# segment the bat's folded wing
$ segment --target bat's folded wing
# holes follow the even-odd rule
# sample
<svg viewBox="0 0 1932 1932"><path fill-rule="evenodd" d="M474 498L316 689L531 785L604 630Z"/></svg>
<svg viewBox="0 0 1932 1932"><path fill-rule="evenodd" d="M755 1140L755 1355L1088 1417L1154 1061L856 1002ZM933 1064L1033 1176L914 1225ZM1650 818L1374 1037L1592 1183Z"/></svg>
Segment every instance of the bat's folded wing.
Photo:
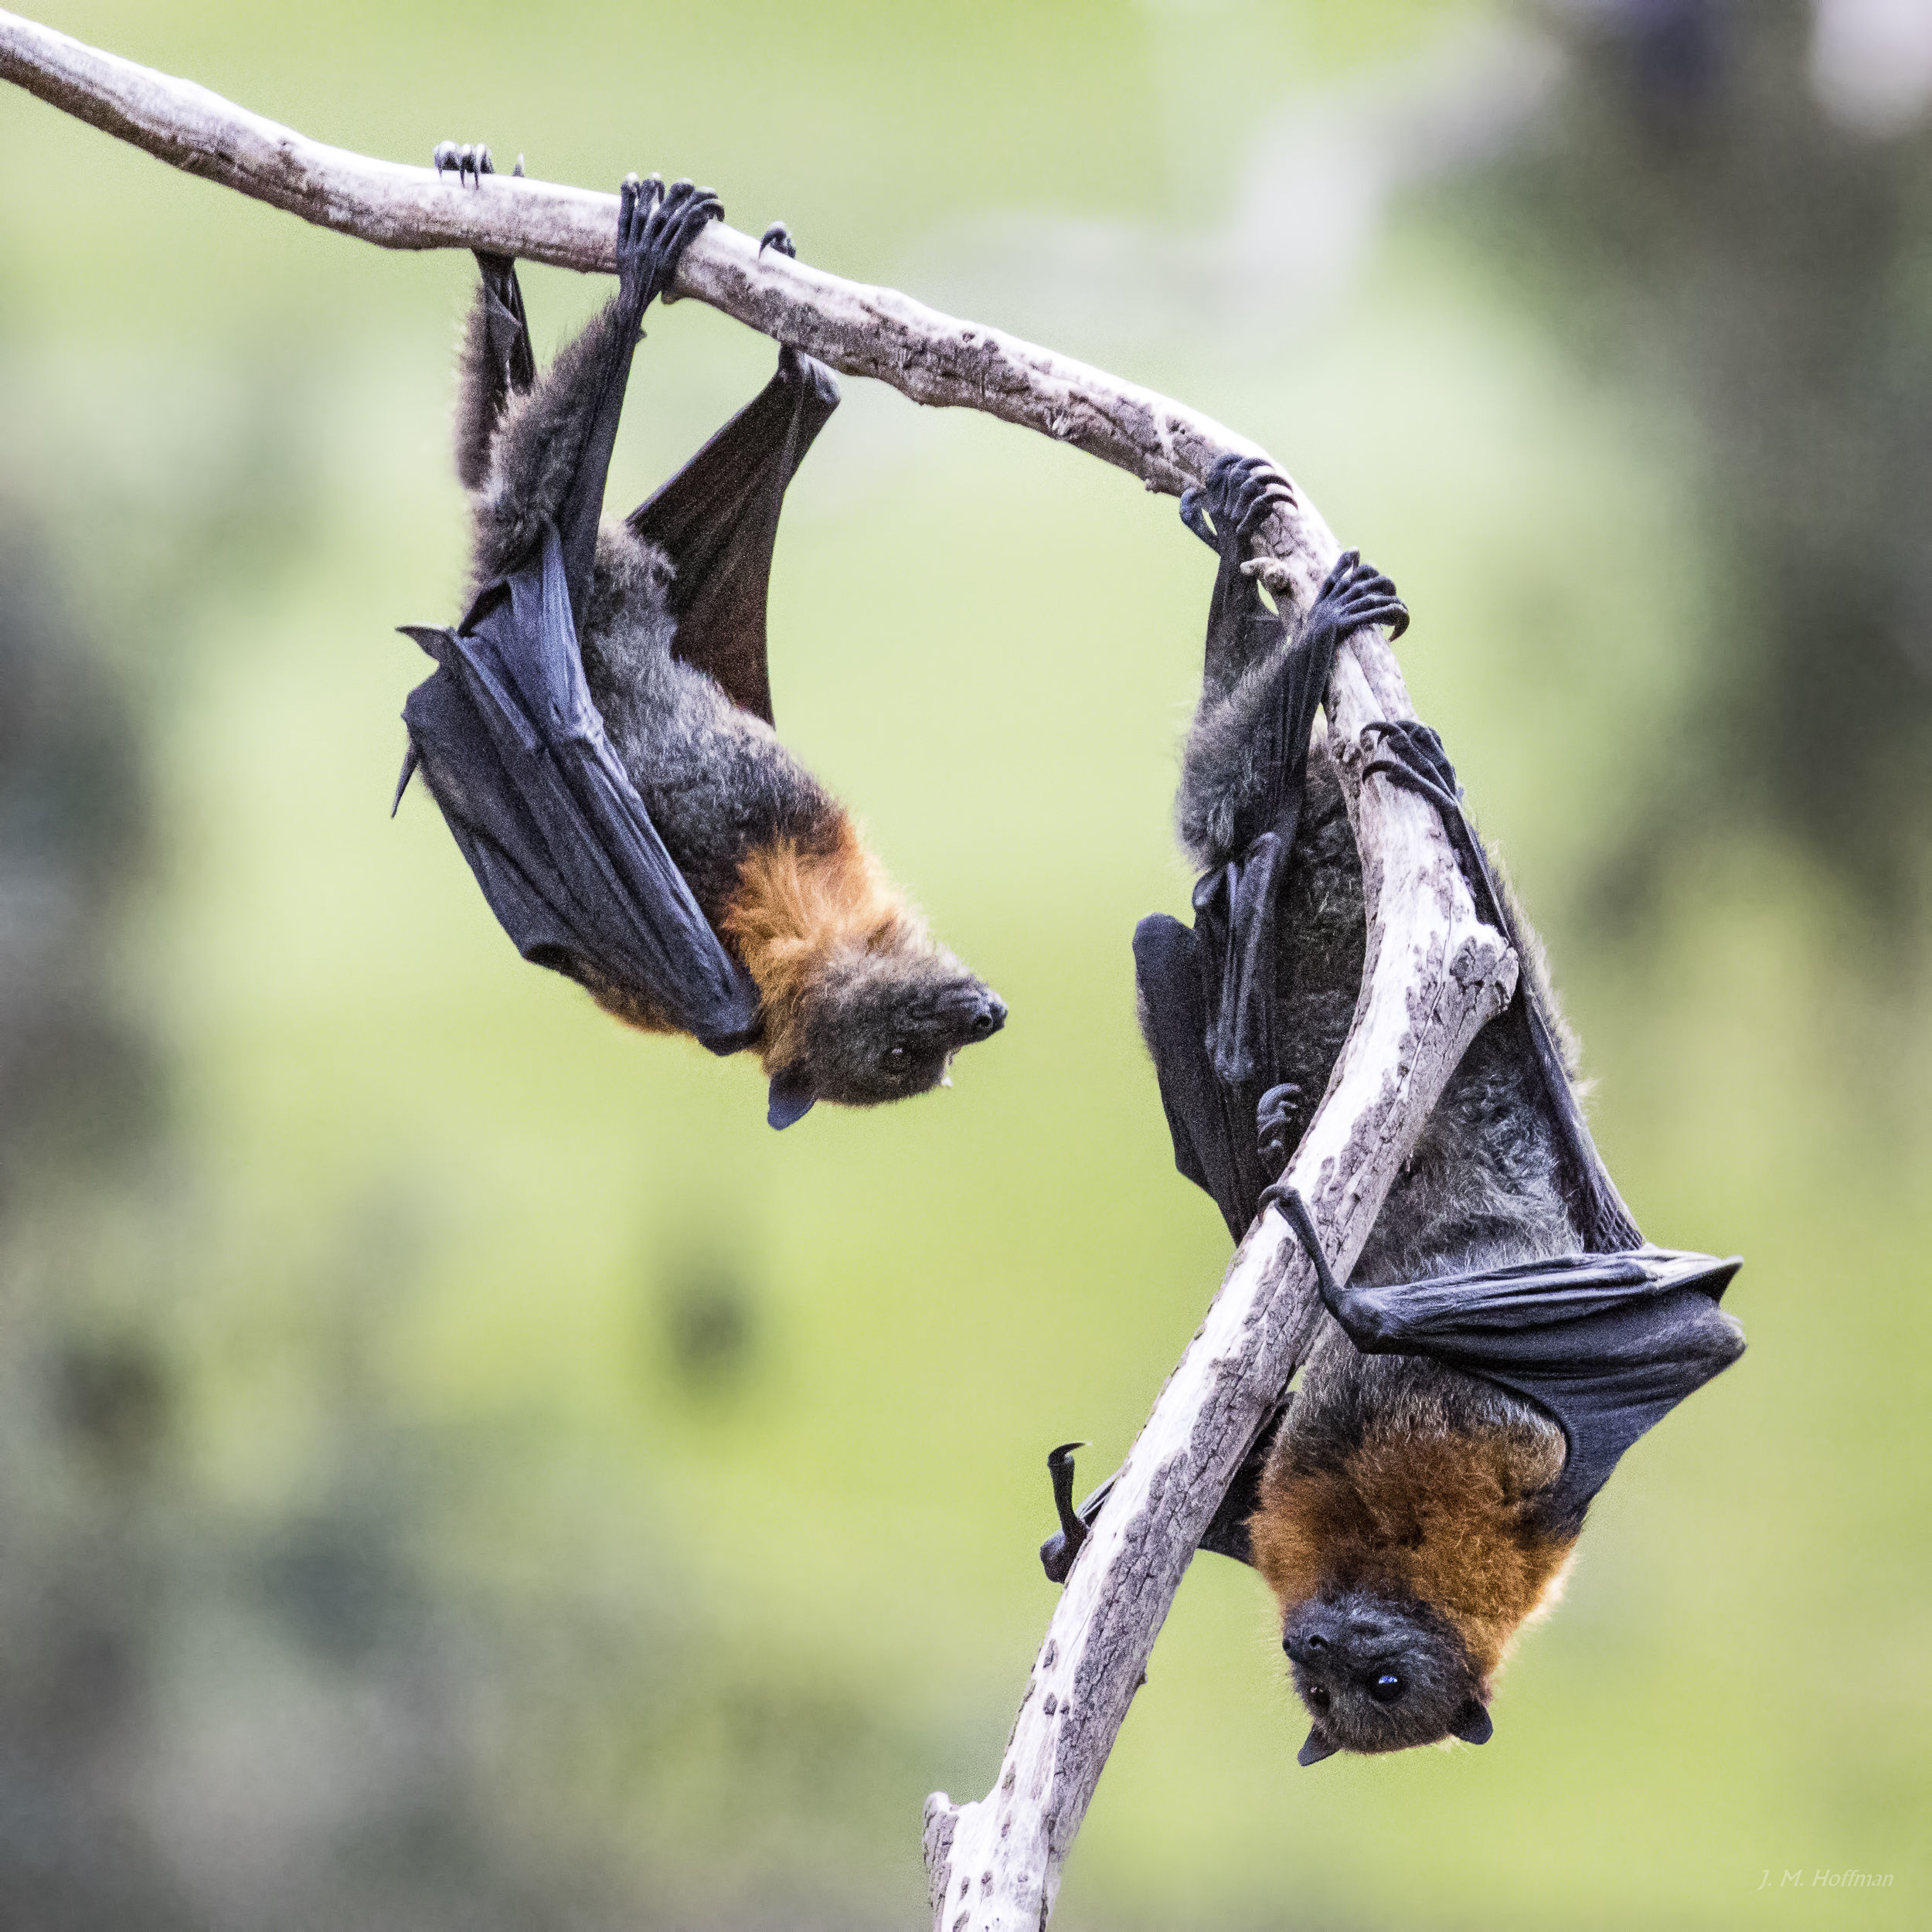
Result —
<svg viewBox="0 0 1932 1932"><path fill-rule="evenodd" d="M1209 1056L1206 973L1219 971L1219 963L1199 935L1165 914L1141 920L1133 937L1137 992L1142 1028L1154 1064L1179 1172L1213 1198L1233 1239L1239 1241L1253 1218L1257 1199L1267 1182L1257 1148L1251 1090L1221 1081Z"/></svg>
<svg viewBox="0 0 1932 1932"><path fill-rule="evenodd" d="M675 623L673 654L715 679L735 704L771 723L773 717L767 655L767 604L776 532L785 490L808 449L840 400L837 380L823 364L788 348L781 352L778 371L762 392L721 428L689 462L626 519L634 534L662 549L675 569L668 598Z"/></svg>
<svg viewBox="0 0 1932 1932"><path fill-rule="evenodd" d="M1563 1427L1568 1446L1564 1468L1546 1505L1550 1528L1571 1534L1624 1452L1672 1409L1736 1359L1745 1346L1741 1328L1716 1305L1740 1260L1648 1247L1622 1254L1560 1257L1495 1270L1389 1285L1344 1287L1330 1311L1363 1352L1419 1355L1486 1379L1547 1410Z"/></svg>
<svg viewBox="0 0 1932 1932"><path fill-rule="evenodd" d="M579 977L589 973L639 993L670 1022L719 1053L735 1052L756 1039L760 1013L756 986L711 929L606 736L583 675L556 532L547 528L539 556L526 567L485 590L456 631L411 631L441 668L412 693L404 709L413 763L420 762L449 826L494 912L525 958Z"/></svg>

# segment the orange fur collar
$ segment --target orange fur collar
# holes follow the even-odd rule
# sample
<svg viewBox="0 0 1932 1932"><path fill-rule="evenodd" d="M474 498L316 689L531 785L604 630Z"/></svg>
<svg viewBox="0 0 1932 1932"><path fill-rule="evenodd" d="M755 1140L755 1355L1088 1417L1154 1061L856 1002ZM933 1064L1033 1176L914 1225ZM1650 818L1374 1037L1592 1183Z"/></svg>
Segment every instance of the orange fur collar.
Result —
<svg viewBox="0 0 1932 1932"><path fill-rule="evenodd" d="M848 818L841 815L835 838L827 850L808 849L787 838L754 849L746 859L719 925L759 988L765 1019L759 1051L767 1074L775 1073L801 1057L804 1002L809 992L841 951L884 952L919 942L920 925Z"/></svg>

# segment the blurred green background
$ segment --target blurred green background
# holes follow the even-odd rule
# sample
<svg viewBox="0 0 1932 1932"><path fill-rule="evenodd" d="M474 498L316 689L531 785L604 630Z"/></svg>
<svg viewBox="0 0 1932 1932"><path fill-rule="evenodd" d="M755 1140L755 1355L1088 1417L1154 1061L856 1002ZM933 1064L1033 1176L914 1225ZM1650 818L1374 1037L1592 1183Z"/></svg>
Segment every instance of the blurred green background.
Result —
<svg viewBox="0 0 1932 1932"><path fill-rule="evenodd" d="M423 794L386 817L419 655L391 628L455 611L464 528L446 438L466 257L380 253L178 174L9 90L0 117L0 1920L29 1929L849 1927L923 1923L920 1801L986 1789L1052 1599L1032 1553L1049 1526L1045 1449L1087 1435L1095 1476L1125 1448L1218 1281L1227 1247L1213 1208L1176 1176L1131 1012L1131 925L1187 896L1166 817L1212 572L1166 501L1074 453L855 383L791 494L772 613L780 721L1014 1019L929 1100L770 1134L755 1067L624 1032L505 943ZM1265 1591L1213 1558L1189 1576L1066 1875L1067 1927L1925 1923L1932 1709L1927 1451L1932 798L1932 53L1915 10L1858 0L1600 0L1546 9L1440 0L1178 0L1032 9L45 4L42 18L342 146L413 162L452 137L588 185L653 167L716 185L740 228L787 219L808 260L1024 332L1186 400L1264 442L1410 600L1405 668L1543 932L1594 1079L1599 1140L1655 1238L1748 1257L1733 1296L1751 1352L1635 1451L1597 1509L1565 1606L1512 1664L1488 1748L1303 1770ZM764 379L770 345L690 304L652 320L612 484L634 502ZM538 270L525 283L543 349L603 299L595 282Z"/></svg>

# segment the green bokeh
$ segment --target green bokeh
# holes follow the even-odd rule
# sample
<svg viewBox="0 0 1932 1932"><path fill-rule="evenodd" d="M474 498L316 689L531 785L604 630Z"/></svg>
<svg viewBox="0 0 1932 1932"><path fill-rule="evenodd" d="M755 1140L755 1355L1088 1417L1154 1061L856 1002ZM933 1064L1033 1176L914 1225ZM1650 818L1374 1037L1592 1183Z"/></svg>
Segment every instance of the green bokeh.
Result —
<svg viewBox="0 0 1932 1932"><path fill-rule="evenodd" d="M774 688L787 742L862 814L890 866L1014 1015L932 1099L769 1134L755 1068L623 1033L504 943L424 795L386 817L417 655L391 627L450 616L461 572L461 507L444 445L465 258L379 253L185 178L11 92L0 97L0 396L13 474L141 699L153 736L158 831L122 969L171 1069L168 1178L97 1230L183 1375L191 1493L235 1522L296 1523L390 1437L431 1446L409 1536L427 1590L515 1632L492 1751L544 1765L539 1825L637 1870L657 1900L762 1898L784 1879L916 1923L919 1804L985 1789L1052 1598L1032 1554L1047 1525L1045 1448L1087 1435L1097 1471L1126 1447L1218 1280L1226 1246L1212 1207L1175 1177L1131 1010L1131 925L1186 897L1166 818L1210 571L1165 498L989 419L933 414L856 384L793 491L774 588ZM1404 665L1545 934L1598 1089L1598 1135L1642 1222L1660 1240L1748 1256L1734 1296L1751 1353L1635 1451L1600 1506L1564 1607L1512 1665L1488 1749L1300 1770L1264 1590L1211 1560L1187 1579L1067 1872L1067 1925L1922 1923L1927 1789L1927 1025L1923 988L1861 980L1859 930L1826 881L1765 845L1660 854L1668 911L1643 942L1613 946L1583 922L1578 883L1635 807L1647 723L1689 688L1711 591L1671 428L1585 381L1431 219L1409 212L1340 292L1243 329L1077 318L1053 343L1182 396L1262 440L1402 587L1417 615ZM1486 9L1423 3L866 9L149 5L47 6L52 22L345 146L411 160L453 135L587 184L652 165L715 183L742 227L784 216L810 260L908 287L978 219L1009 210L1185 233L1219 219L1270 115L1444 53ZM693 304L651 323L611 488L638 498L764 378L769 345ZM198 1709L244 1709L281 1667L199 1627L169 1640L184 1738ZM160 580L183 506L225 493L253 512L152 612L125 587ZM602 291L540 270L526 282L540 346L560 342ZM1821 1893L1812 1870L1893 1872L1886 1893Z"/></svg>

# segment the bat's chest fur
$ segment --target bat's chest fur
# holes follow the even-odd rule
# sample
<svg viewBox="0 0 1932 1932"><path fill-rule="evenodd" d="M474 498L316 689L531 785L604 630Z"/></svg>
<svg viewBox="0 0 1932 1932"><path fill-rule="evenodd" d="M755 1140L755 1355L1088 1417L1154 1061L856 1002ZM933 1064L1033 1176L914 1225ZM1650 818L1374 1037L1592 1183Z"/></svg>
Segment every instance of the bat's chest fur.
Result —
<svg viewBox="0 0 1932 1932"><path fill-rule="evenodd" d="M1359 1589L1433 1606L1456 1626L1475 1668L1485 1677L1499 1664L1512 1634L1553 1595L1572 1545L1540 1527L1536 1503L1562 1470L1563 1434L1551 1420L1486 1383L1410 1356L1362 1356L1331 1324L1318 1347L1271 1453L1250 1530L1257 1565L1286 1609L1314 1597Z"/></svg>

